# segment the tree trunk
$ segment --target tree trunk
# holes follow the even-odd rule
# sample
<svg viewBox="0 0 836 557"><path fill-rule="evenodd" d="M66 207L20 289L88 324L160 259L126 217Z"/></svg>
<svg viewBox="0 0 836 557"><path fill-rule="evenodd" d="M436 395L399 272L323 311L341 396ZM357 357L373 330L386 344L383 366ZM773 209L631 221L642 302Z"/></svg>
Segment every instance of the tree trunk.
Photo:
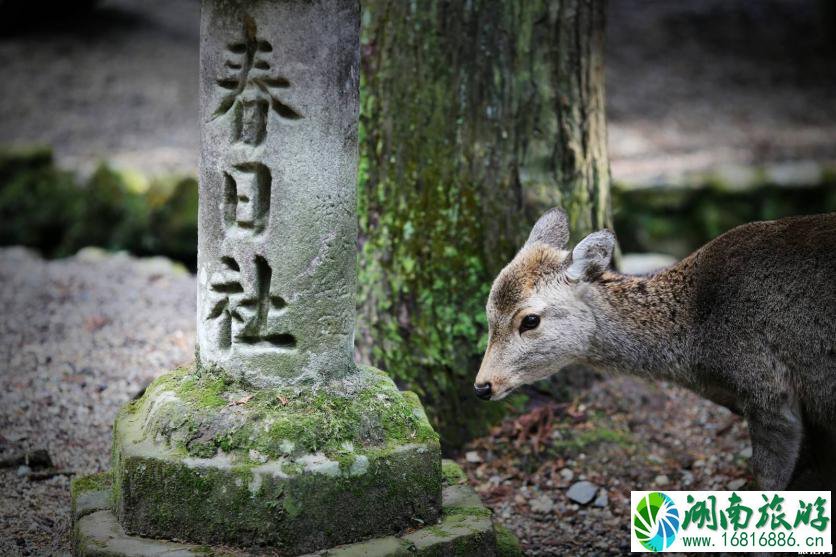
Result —
<svg viewBox="0 0 836 557"><path fill-rule="evenodd" d="M475 425L484 420L483 412L499 406L473 403L472 384L485 344L486 324L484 306L493 276L511 259L541 211L558 204L568 212L575 239L610 224L609 167L607 161L603 71L604 0L542 0L536 1L366 0L364 9L359 206L361 236L359 349L362 357L388 371L400 382L422 394L448 441L478 430L462 421L467 415Z"/></svg>

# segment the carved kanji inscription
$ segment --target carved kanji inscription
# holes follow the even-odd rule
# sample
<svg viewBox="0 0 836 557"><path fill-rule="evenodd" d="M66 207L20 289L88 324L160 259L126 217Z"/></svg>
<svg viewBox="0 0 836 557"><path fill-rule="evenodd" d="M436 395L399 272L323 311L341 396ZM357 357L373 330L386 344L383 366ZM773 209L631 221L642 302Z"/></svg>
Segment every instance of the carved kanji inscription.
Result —
<svg viewBox="0 0 836 557"><path fill-rule="evenodd" d="M228 349L237 344L268 347L293 348L296 344L296 338L287 332L277 331L276 320L280 318L288 303L280 296L270 293L272 271L266 259L256 255L252 263L255 267L255 284L248 288L243 284L240 267L237 261L230 257L221 257L222 270L212 275L210 282L209 311L205 319L217 321L216 341L219 347Z"/></svg>
<svg viewBox="0 0 836 557"><path fill-rule="evenodd" d="M282 119L293 120L303 118L298 112L280 99L277 91L291 86L288 79L278 74L271 66L269 55L273 50L271 43L258 36L256 22L251 18L245 15L243 29L244 41L235 42L228 45L223 77L217 79L218 86L226 91L213 115L213 119L231 112L233 116L232 133L234 141L252 145L260 145L266 137L267 121L270 109Z"/></svg>
<svg viewBox="0 0 836 557"><path fill-rule="evenodd" d="M250 162L231 166L229 171L225 172L224 213L224 222L227 229L243 234L259 234L263 232L268 223L271 199L271 172L264 164L257 162Z"/></svg>

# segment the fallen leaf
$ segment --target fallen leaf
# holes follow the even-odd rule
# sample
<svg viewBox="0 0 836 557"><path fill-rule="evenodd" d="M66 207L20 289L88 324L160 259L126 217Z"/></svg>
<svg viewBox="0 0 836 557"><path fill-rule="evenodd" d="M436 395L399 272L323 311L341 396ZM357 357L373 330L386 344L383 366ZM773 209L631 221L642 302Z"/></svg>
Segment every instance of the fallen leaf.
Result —
<svg viewBox="0 0 836 557"><path fill-rule="evenodd" d="M230 406L235 405L241 405L245 404L250 401L253 397L254 396L250 394L243 397L237 400L230 402Z"/></svg>

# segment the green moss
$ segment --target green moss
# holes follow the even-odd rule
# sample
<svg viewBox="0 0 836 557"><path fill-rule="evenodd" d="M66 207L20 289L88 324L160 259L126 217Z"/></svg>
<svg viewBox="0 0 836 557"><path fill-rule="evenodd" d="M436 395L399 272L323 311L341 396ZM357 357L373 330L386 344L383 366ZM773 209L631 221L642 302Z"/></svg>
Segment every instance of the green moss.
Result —
<svg viewBox="0 0 836 557"><path fill-rule="evenodd" d="M442 461L442 477L445 484L450 485L462 484L467 481L467 477L461 467L454 461L446 459Z"/></svg>
<svg viewBox="0 0 836 557"><path fill-rule="evenodd" d="M439 449L378 450L368 456L368 468L361 474L310 473L301 469L299 474L287 477L257 472L254 464L231 466L192 465L181 460L132 454L123 435L117 435L114 468L123 485L115 499L121 522L130 531L153 537L173 537L205 543L225 543L243 545L279 545L290 553L305 553L319 548L323 539L334 545L413 526L420 521L433 524L439 515L441 486Z"/></svg>
<svg viewBox="0 0 836 557"><path fill-rule="evenodd" d="M591 429L578 432L568 428L562 430L565 436L564 438L555 438L550 445L550 449L559 453L569 451L581 451L592 445L603 443L610 443L625 447L633 446L634 441L629 432L602 427L596 427Z"/></svg>
<svg viewBox="0 0 836 557"><path fill-rule="evenodd" d="M774 219L797 214L811 214L836 211L836 182L823 175L819 184L810 184L806 187L782 187L770 184L766 175L761 171L755 171L751 187L734 187L715 177L707 177L695 187L664 187L632 189L619 185L613 189L614 218L620 244L624 252L660 252L683 257L717 236L734 227L749 222Z"/></svg>
<svg viewBox="0 0 836 557"><path fill-rule="evenodd" d="M352 453L346 452L348 453L338 454L334 456L334 460L338 462L340 470L343 474L348 474L351 470L357 459L356 455Z"/></svg>
<svg viewBox="0 0 836 557"><path fill-rule="evenodd" d="M283 463L282 468L281 467L282 472L290 476L298 475L298 474L302 473L303 469L302 465L298 463L293 462Z"/></svg>
<svg viewBox="0 0 836 557"><path fill-rule="evenodd" d="M231 403L222 396L226 393L231 382L221 377L206 377L199 380L193 374L191 368L182 368L178 371L183 375L169 377L163 376L160 387L173 388L178 397L197 407L208 409L215 409L223 407Z"/></svg>
<svg viewBox="0 0 836 557"><path fill-rule="evenodd" d="M79 495L84 492L109 490L111 486L112 477L110 472L103 472L94 474L76 477L71 482L70 487L71 495L74 499Z"/></svg>
<svg viewBox="0 0 836 557"><path fill-rule="evenodd" d="M295 518L301 514L302 509L298 502L294 498L290 497L285 497L283 500L282 507L285 513L291 518Z"/></svg>
<svg viewBox="0 0 836 557"><path fill-rule="evenodd" d="M378 370L364 369L369 384L351 396L334 395L330 389L308 390L281 388L251 390L245 385L187 367L158 378L148 389L142 401L127 408L128 413L150 411L146 408L161 392L172 392L178 403L154 412L154 420L147 434L162 435L191 456L209 458L220 449L226 453L241 453L245 456L252 450L271 458L321 452L340 463L342 469L349 470L355 461L356 455L377 449L411 443L438 442L438 437L427 421L415 394L399 392L388 377ZM253 418L231 423L232 408Z"/></svg>
<svg viewBox="0 0 836 557"><path fill-rule="evenodd" d="M86 514L98 509L98 503L91 504L91 501L101 501L101 498L95 492L104 492L106 500L110 498L109 490L111 489L112 481L112 476L109 471L90 475L80 476L73 478L70 485L71 505L71 515L75 522L81 515L80 513ZM91 494L91 498L85 498L84 494ZM81 509L79 506L81 500Z"/></svg>
<svg viewBox="0 0 836 557"><path fill-rule="evenodd" d="M492 514L490 509L482 506L469 506L467 507L444 507L444 513L445 519L452 517L490 517Z"/></svg>
<svg viewBox="0 0 836 557"><path fill-rule="evenodd" d="M439 526L427 526L426 530L436 536L441 537L450 537L451 534Z"/></svg>
<svg viewBox="0 0 836 557"><path fill-rule="evenodd" d="M45 147L34 147L27 149L0 149L0 245L22 245L38 249L47 257L59 257L72 254L87 246L97 246L113 250L127 250L138 255L163 255L177 260L194 269L196 261L197 227L197 181L190 177L171 176L150 180L134 172L115 169L105 164L100 165L90 177L84 180L55 166L51 150Z"/></svg>
<svg viewBox="0 0 836 557"><path fill-rule="evenodd" d="M495 524L494 528L496 539L497 557L522 557L524 553L516 536L506 527L500 524Z"/></svg>

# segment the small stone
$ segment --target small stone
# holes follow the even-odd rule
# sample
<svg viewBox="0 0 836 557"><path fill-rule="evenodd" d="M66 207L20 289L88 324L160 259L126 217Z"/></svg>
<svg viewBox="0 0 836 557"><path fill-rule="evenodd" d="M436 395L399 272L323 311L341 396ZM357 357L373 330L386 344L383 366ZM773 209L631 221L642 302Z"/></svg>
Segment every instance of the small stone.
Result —
<svg viewBox="0 0 836 557"><path fill-rule="evenodd" d="M749 446L740 451L739 454L742 458L749 459L752 457L752 450L751 446Z"/></svg>
<svg viewBox="0 0 836 557"><path fill-rule="evenodd" d="M728 490L733 491L740 490L746 483L745 479L740 478L730 481L726 486Z"/></svg>
<svg viewBox="0 0 836 557"><path fill-rule="evenodd" d="M546 495L541 495L539 498L533 499L528 503L532 511L546 514L550 513L554 508L554 502L551 498Z"/></svg>
<svg viewBox="0 0 836 557"><path fill-rule="evenodd" d="M569 482L573 480L574 476L574 472L569 468L564 468L559 471L560 476L565 482Z"/></svg>
<svg viewBox="0 0 836 557"><path fill-rule="evenodd" d="M654 484L660 486L664 486L669 484L669 479L666 475L662 474L656 476L654 480Z"/></svg>
<svg viewBox="0 0 836 557"><path fill-rule="evenodd" d="M22 465L17 468L17 472L16 472L18 477L25 477L30 475L32 470L29 466L25 465Z"/></svg>
<svg viewBox="0 0 836 557"><path fill-rule="evenodd" d="M694 463L695 459L692 455L685 453L679 456L680 463L683 469L688 469L692 468Z"/></svg>
<svg viewBox="0 0 836 557"><path fill-rule="evenodd" d="M598 490L598 486L588 481L579 481L572 485L567 492L567 497L571 500L583 505L585 505L592 501Z"/></svg>
<svg viewBox="0 0 836 557"><path fill-rule="evenodd" d="M604 508L608 506L608 495L606 489L601 488L598 493L598 494L593 503L594 506Z"/></svg>
<svg viewBox="0 0 836 557"><path fill-rule="evenodd" d="M693 483L694 479L694 474L689 471L685 471L682 476L682 484L686 486L690 485Z"/></svg>
<svg viewBox="0 0 836 557"><path fill-rule="evenodd" d="M465 456L467 463L482 463L483 460L477 451L468 451Z"/></svg>

